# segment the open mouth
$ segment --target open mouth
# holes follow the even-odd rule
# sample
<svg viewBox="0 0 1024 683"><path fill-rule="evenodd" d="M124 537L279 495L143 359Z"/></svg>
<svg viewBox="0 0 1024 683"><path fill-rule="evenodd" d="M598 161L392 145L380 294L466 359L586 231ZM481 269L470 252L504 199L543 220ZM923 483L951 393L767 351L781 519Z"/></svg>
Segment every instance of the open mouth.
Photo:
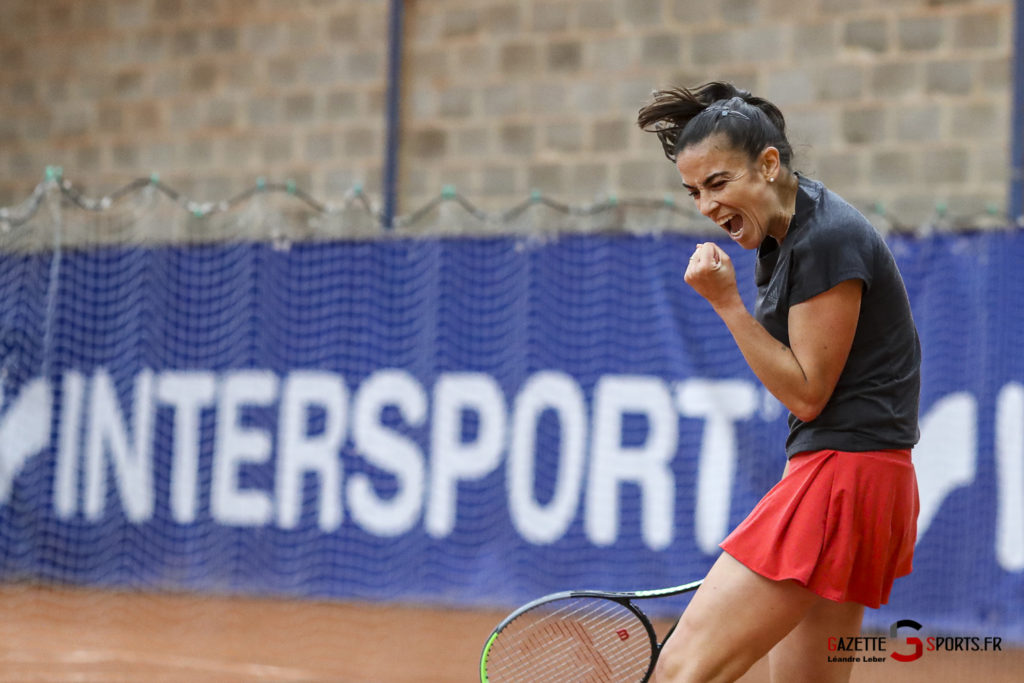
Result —
<svg viewBox="0 0 1024 683"><path fill-rule="evenodd" d="M728 231L731 237L735 237L741 233L743 228L744 222L742 217L738 215L734 215L725 220L720 223L721 227Z"/></svg>

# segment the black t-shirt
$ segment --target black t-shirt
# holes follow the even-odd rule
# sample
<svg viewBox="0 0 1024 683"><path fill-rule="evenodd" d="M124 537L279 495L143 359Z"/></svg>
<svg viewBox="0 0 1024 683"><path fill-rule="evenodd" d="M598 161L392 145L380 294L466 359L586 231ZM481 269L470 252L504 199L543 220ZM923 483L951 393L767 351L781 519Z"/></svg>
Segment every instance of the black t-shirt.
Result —
<svg viewBox="0 0 1024 683"><path fill-rule="evenodd" d="M885 240L863 215L819 182L800 176L795 213L781 245L769 236L758 249L755 274L758 293L754 316L772 336L789 347L788 309L849 279L860 279L863 284L861 310L850 354L833 393L820 415L806 424L790 414L786 450L788 457L803 451L824 449L862 451L912 447L919 439L918 415L920 386L920 343L902 278Z"/></svg>

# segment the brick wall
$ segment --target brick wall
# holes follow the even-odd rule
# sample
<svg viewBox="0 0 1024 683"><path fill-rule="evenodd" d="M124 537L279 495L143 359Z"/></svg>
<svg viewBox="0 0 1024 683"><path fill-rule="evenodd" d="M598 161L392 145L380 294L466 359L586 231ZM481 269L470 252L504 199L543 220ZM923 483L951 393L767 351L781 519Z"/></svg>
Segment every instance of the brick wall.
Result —
<svg viewBox="0 0 1024 683"><path fill-rule="evenodd" d="M486 209L508 208L536 190L571 204L607 197L660 197L679 188L674 168L661 157L657 141L634 126L635 112L656 87L727 78L779 103L790 123L797 168L822 179L866 209L878 203L904 223L921 223L941 204L958 217L1005 209L1009 162L1013 0L407 0L399 213L412 211L449 184ZM201 201L225 198L264 179L294 182L325 202L337 199L357 182L378 202L383 158L387 0L2 0L0 15L0 206L25 198L50 165L59 165L74 183L95 196L157 171L164 182Z"/></svg>

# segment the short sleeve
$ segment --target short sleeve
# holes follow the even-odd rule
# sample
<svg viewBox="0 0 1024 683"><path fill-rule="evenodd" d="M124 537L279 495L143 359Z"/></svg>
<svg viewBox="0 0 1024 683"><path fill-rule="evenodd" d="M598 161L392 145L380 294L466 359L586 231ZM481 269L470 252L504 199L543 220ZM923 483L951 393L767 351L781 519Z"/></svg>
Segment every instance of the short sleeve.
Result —
<svg viewBox="0 0 1024 683"><path fill-rule="evenodd" d="M863 220L842 219L821 221L793 251L791 267L789 305L793 306L828 290L846 280L860 279L866 288L870 288L874 269L876 232L870 224Z"/></svg>

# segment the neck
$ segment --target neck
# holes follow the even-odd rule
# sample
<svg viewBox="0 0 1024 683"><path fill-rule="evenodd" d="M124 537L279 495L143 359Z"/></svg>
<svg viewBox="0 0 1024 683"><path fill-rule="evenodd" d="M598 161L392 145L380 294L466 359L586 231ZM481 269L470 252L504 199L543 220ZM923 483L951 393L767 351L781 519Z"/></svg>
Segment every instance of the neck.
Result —
<svg viewBox="0 0 1024 683"><path fill-rule="evenodd" d="M768 230L768 234L781 244L787 233L793 216L795 212L798 187L798 176L788 171L781 173L775 186L779 204L778 211Z"/></svg>

